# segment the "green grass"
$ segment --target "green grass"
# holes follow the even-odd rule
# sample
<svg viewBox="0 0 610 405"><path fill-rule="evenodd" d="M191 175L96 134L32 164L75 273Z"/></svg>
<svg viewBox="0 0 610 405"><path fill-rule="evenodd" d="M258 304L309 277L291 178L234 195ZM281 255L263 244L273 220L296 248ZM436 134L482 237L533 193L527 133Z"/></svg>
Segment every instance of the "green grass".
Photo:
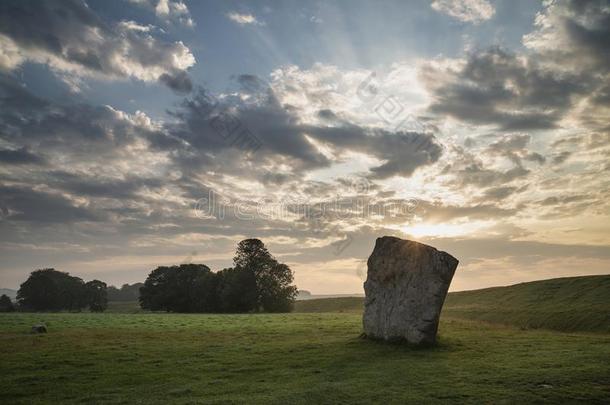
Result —
<svg viewBox="0 0 610 405"><path fill-rule="evenodd" d="M218 315L149 313L141 311L136 302L111 303L107 313L22 313L0 314L0 403L23 404L50 403L62 404L83 403L129 404L180 403L398 403L610 403L610 276L559 279L450 294L442 314L437 346L425 349L369 341L360 338L362 298L352 297L299 301L293 314ZM41 321L47 322L49 332L45 335L30 335L30 326Z"/></svg>
<svg viewBox="0 0 610 405"><path fill-rule="evenodd" d="M564 331L582 331L610 333L610 275L551 279L526 283L505 287L499 287L470 291L450 293L447 298L442 313L442 317L475 320L511 325L523 328L543 328ZM318 299L296 302L295 312L317 313L324 312L344 312L361 313L364 299L356 297L346 298Z"/></svg>
<svg viewBox="0 0 610 405"><path fill-rule="evenodd" d="M108 303L108 307L106 311L110 313L144 313L149 311L142 310L138 301L112 301Z"/></svg>
<svg viewBox="0 0 610 405"><path fill-rule="evenodd" d="M363 309L363 302L364 298L360 297L343 297L339 298L325 298L295 301L294 312L305 313L343 312L354 313L361 313Z"/></svg>
<svg viewBox="0 0 610 405"><path fill-rule="evenodd" d="M448 294L444 311L447 316L501 323L506 323L527 328L545 328L564 331L590 331L610 333L610 275L601 276L571 277L523 283L508 287L501 287Z"/></svg>
<svg viewBox="0 0 610 405"><path fill-rule="evenodd" d="M358 313L225 315L139 314L94 314L90 313L30 314L0 314L0 402L24 404L47 403L143 403L379 403L444 403L448 402L487 403L577 402L608 403L610 398L610 334L561 333L543 330L523 330L476 322L447 319L441 320L439 344L435 348L421 349L361 340L361 317ZM49 334L36 336L28 334L29 326L41 320L48 322Z"/></svg>

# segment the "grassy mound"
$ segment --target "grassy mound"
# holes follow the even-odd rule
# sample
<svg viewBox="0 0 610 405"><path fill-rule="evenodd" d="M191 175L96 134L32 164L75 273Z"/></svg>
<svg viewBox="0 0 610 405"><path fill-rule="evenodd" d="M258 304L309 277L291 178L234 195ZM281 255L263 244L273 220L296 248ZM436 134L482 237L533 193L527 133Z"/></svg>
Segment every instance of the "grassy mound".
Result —
<svg viewBox="0 0 610 405"><path fill-rule="evenodd" d="M507 287L500 287L453 293L449 294L445 303L444 316L509 324L527 328L544 328L565 331L583 331L610 332L610 275L562 278L523 283Z"/></svg>
<svg viewBox="0 0 610 405"><path fill-rule="evenodd" d="M524 328L542 328L566 331L610 332L610 275L561 278L524 283L506 287L498 287L469 291L450 293L447 298L443 310L443 317L475 320L512 325ZM349 298L319 299L297 302L294 312L362 312L363 299L358 297Z"/></svg>

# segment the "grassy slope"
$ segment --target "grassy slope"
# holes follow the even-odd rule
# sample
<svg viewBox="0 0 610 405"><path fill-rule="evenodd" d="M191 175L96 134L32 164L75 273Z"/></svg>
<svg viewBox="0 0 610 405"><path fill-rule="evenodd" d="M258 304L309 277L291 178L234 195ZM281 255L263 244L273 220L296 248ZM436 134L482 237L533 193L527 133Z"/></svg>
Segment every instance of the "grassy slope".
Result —
<svg viewBox="0 0 610 405"><path fill-rule="evenodd" d="M343 297L339 298L326 298L297 301L295 303L294 312L301 313L312 313L335 312L344 312L361 313L363 308L363 302L364 298L360 297Z"/></svg>
<svg viewBox="0 0 610 405"><path fill-rule="evenodd" d="M107 403L111 404L154 403L415 403L514 403L567 402L608 403L610 397L610 334L570 334L540 330L522 330L469 321L446 319L441 320L439 346L429 349L418 349L358 339L361 329L361 317L358 313L225 315L139 314L95 314L87 313L33 314L0 314L0 403L23 404L48 403ZM49 327L49 334L35 336L27 333L30 325L44 319Z"/></svg>
<svg viewBox="0 0 610 405"><path fill-rule="evenodd" d="M508 324L526 328L545 328L566 331L583 331L610 332L610 275L552 279L519 284L511 286L452 293L448 295L443 311L443 317L469 319ZM362 298L341 298L303 301L296 302L295 312L362 312Z"/></svg>

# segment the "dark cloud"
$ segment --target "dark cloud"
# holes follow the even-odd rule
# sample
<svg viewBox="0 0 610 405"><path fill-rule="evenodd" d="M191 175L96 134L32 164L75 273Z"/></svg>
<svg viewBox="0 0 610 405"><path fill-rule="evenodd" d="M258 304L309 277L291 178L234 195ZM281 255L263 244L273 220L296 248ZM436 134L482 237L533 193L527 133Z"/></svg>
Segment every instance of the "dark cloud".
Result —
<svg viewBox="0 0 610 405"><path fill-rule="evenodd" d="M537 152L530 152L527 148L531 140L531 136L526 134L511 134L503 136L498 140L492 143L487 147L486 152L492 155L497 155L506 157L518 166L522 166L522 160L532 161L541 164L545 163L546 158Z"/></svg>
<svg viewBox="0 0 610 405"><path fill-rule="evenodd" d="M590 70L607 72L610 65L610 6L608 0L562 0L547 3L536 22L537 29L524 37L524 44L533 49L548 60L557 64L559 68L572 68L576 70Z"/></svg>
<svg viewBox="0 0 610 405"><path fill-rule="evenodd" d="M535 60L521 57L499 48L492 48L487 50L470 54L464 65L456 69L436 69L431 66L421 74L434 99L429 108L432 113L445 114L470 123L495 125L504 130L527 130L555 128L565 112L571 107L573 95L586 93L587 85L581 77L565 73L559 74L539 66Z"/></svg>
<svg viewBox="0 0 610 405"><path fill-rule="evenodd" d="M332 126L301 123L298 110L288 105L282 105L270 89L265 88L263 92L256 94L246 102L237 98L216 99L202 89L195 96L184 101L181 109L172 112L177 121L167 128L168 137L184 141L187 148L175 154L183 167L192 165L199 154L235 149L235 142L244 137L252 137L261 145L253 158L260 162L290 164L294 171L331 166L332 160L318 149L307 137L327 145L337 156L349 151L366 153L385 162L371 169L371 178L382 179L397 175L410 176L416 168L436 162L442 154L442 148L433 134L412 132L391 132L354 125L341 121ZM154 141L158 148L164 139ZM198 152L194 156L188 149ZM211 163L208 158L203 163Z"/></svg>
<svg viewBox="0 0 610 405"><path fill-rule="evenodd" d="M30 152L27 147L21 147L23 148L13 150L9 149L0 149L0 162L7 164L34 164L39 165L44 163L44 159L37 155Z"/></svg>
<svg viewBox="0 0 610 405"><path fill-rule="evenodd" d="M544 200L538 201L538 204L544 206L550 206L567 204L575 202L579 202L584 200L591 199L591 196L583 195L572 195L570 196L554 196L545 198Z"/></svg>
<svg viewBox="0 0 610 405"><path fill-rule="evenodd" d="M92 210L85 206L78 206L72 201L58 194L53 194L22 187L0 186L0 210L5 220L30 222L39 223L66 223L88 221L97 221L101 220L100 215Z"/></svg>
<svg viewBox="0 0 610 405"><path fill-rule="evenodd" d="M187 94L192 91L193 87L191 80L187 73L184 71L180 71L173 74L164 73L159 77L159 81L167 86L175 92L179 94Z"/></svg>
<svg viewBox="0 0 610 405"><path fill-rule="evenodd" d="M480 154L470 152L461 147L454 146L452 151L455 156L442 170L440 174L452 176L445 184L457 190L462 190L466 187L471 186L481 189L491 187L504 186L516 180L525 178L532 172L526 168L517 160L512 168L505 170L501 170L489 167L481 158L490 151L484 151Z"/></svg>
<svg viewBox="0 0 610 405"><path fill-rule="evenodd" d="M554 155L553 158L552 162L555 164L561 164L565 162L572 154L573 153L568 151L564 151Z"/></svg>
<svg viewBox="0 0 610 405"><path fill-rule="evenodd" d="M496 187L485 190L484 194L482 199L487 201L491 200L492 201L500 201L504 200L519 191L523 191L523 189L518 187L512 186L504 186L502 187Z"/></svg>
<svg viewBox="0 0 610 405"><path fill-rule="evenodd" d="M248 93L253 93L255 94L260 93L264 93L269 90L268 84L258 76L250 74L242 74L237 76L236 80L239 85L241 90Z"/></svg>
<svg viewBox="0 0 610 405"><path fill-rule="evenodd" d="M135 118L108 106L95 106L83 103L77 104L72 103L62 104L39 98L26 89L9 80L6 76L0 75L0 135L3 141L13 145L11 152L5 150L3 154L7 160L11 155L15 159L28 159L32 162L37 159L29 155L48 156L49 160L67 154L78 160L92 160L105 159L107 163L115 158L120 159L124 153L123 148L147 136L154 137L156 132L135 122Z"/></svg>
<svg viewBox="0 0 610 405"><path fill-rule="evenodd" d="M78 196L101 197L106 197L120 199L135 198L138 191L144 188L154 189L159 188L164 184L160 179L150 179L140 178L132 176L127 178L115 179L102 178L85 174L78 174L61 171L49 173L49 179L46 181L55 188L66 191Z"/></svg>

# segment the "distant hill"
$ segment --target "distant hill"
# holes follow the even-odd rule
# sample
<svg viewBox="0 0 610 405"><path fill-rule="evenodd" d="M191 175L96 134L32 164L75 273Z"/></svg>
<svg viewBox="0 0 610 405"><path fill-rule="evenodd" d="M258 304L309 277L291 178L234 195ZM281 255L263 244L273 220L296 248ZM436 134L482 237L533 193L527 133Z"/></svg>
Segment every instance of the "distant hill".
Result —
<svg viewBox="0 0 610 405"><path fill-rule="evenodd" d="M318 298L296 301L294 308L294 312L312 313L333 312L361 312L363 309L363 303L364 297L340 297L338 298Z"/></svg>
<svg viewBox="0 0 610 405"><path fill-rule="evenodd" d="M306 290L299 290L296 299L297 301L306 300L319 299L332 298L355 297L359 297L361 298L365 295L361 294L313 294Z"/></svg>
<svg viewBox="0 0 610 405"><path fill-rule="evenodd" d="M505 287L497 287L468 291L449 293L443 309L442 317L446 317L477 320L513 325L525 328L544 328L565 331L577 331L610 332L610 275L561 278L522 283ZM294 312L362 312L363 298L352 297L350 298L316 299L296 302Z"/></svg>
<svg viewBox="0 0 610 405"><path fill-rule="evenodd" d="M17 290L10 289L0 288L0 296L3 295L7 295L13 301L15 301L16 300Z"/></svg>

